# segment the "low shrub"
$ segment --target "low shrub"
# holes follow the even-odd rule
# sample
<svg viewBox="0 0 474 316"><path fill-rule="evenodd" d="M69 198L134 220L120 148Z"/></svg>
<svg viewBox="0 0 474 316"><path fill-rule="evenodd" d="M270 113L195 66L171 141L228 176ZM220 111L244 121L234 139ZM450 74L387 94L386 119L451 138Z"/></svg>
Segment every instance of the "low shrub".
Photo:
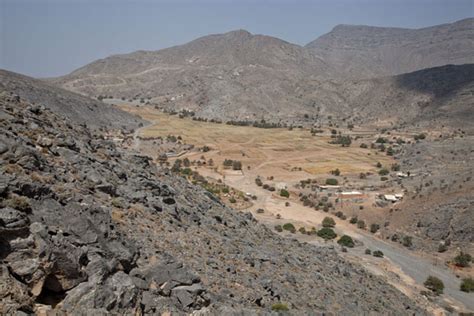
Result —
<svg viewBox="0 0 474 316"><path fill-rule="evenodd" d="M454 258L454 264L459 267L467 267L469 266L472 259L471 255L467 253L465 253L461 251L461 253Z"/></svg>
<svg viewBox="0 0 474 316"><path fill-rule="evenodd" d="M333 239L337 237L337 235L334 231L334 230L328 227L324 227L318 231L317 234L320 237L326 240Z"/></svg>
<svg viewBox="0 0 474 316"><path fill-rule="evenodd" d="M379 250L376 250L372 253L374 257L383 258L384 256L383 252Z"/></svg>
<svg viewBox="0 0 474 316"><path fill-rule="evenodd" d="M424 286L428 289L432 291L438 295L443 293L444 287L444 285L442 281L438 278L433 276L429 276L425 282L424 281Z"/></svg>
<svg viewBox="0 0 474 316"><path fill-rule="evenodd" d="M287 305L288 304L280 303L276 303L271 306L271 310L276 311L289 311L289 309Z"/></svg>
<svg viewBox="0 0 474 316"><path fill-rule="evenodd" d="M322 226L325 227L334 227L336 224L333 218L329 217L325 217L322 222Z"/></svg>
<svg viewBox="0 0 474 316"><path fill-rule="evenodd" d="M284 197L289 198L290 194L286 189L281 189L280 192L280 196Z"/></svg>
<svg viewBox="0 0 474 316"><path fill-rule="evenodd" d="M282 226L284 230L291 231L296 231L296 230L295 226L291 223L287 223Z"/></svg>
<svg viewBox="0 0 474 316"><path fill-rule="evenodd" d="M469 292L474 292L474 279L469 277L470 278L467 278L463 279L460 286L460 290L464 292L471 293Z"/></svg>
<svg viewBox="0 0 474 316"><path fill-rule="evenodd" d="M374 223L370 225L370 231L371 233L375 233L380 229L380 225L375 223Z"/></svg>
<svg viewBox="0 0 474 316"><path fill-rule="evenodd" d="M353 248L355 244L352 238L353 237L351 237L347 235L344 235L340 237L340 239L336 242L342 246L348 247L349 248Z"/></svg>

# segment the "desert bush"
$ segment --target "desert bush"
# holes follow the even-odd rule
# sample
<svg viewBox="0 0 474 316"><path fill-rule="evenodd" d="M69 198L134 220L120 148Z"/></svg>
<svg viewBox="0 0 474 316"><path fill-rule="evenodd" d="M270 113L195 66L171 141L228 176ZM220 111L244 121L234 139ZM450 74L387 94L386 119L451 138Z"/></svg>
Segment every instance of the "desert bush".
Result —
<svg viewBox="0 0 474 316"><path fill-rule="evenodd" d="M383 252L379 250L375 250L372 254L374 257L383 258L384 256Z"/></svg>
<svg viewBox="0 0 474 316"><path fill-rule="evenodd" d="M324 227L318 231L317 234L320 237L326 240L333 239L337 237L337 235L334 231L334 230L328 227Z"/></svg>
<svg viewBox="0 0 474 316"><path fill-rule="evenodd" d="M306 234L306 229L303 227L301 227L297 230L302 234Z"/></svg>
<svg viewBox="0 0 474 316"><path fill-rule="evenodd" d="M442 253L446 251L447 251L448 247L445 243L440 243L442 244L439 244L438 248L438 252Z"/></svg>
<svg viewBox="0 0 474 316"><path fill-rule="evenodd" d="M363 143L361 143L360 145L360 149L361 148L365 149L368 148L367 144Z"/></svg>
<svg viewBox="0 0 474 316"><path fill-rule="evenodd" d="M379 162L377 162L376 167L378 168L382 168L382 164Z"/></svg>
<svg viewBox="0 0 474 316"><path fill-rule="evenodd" d="M287 223L282 226L284 230L291 231L296 231L296 230L295 226L291 223Z"/></svg>
<svg viewBox="0 0 474 316"><path fill-rule="evenodd" d="M414 136L414 140L422 140L426 138L426 135L423 133L419 134Z"/></svg>
<svg viewBox="0 0 474 316"><path fill-rule="evenodd" d="M255 181L256 185L259 186L263 186L263 183L261 179L260 178L256 178Z"/></svg>
<svg viewBox="0 0 474 316"><path fill-rule="evenodd" d="M354 243L353 239L349 236L348 235L344 235L340 237L340 239L336 242L339 244L346 247L353 248L355 244Z"/></svg>
<svg viewBox="0 0 474 316"><path fill-rule="evenodd" d="M327 184L325 185L338 185L338 180L333 178L330 178L326 179L325 183Z"/></svg>
<svg viewBox="0 0 474 316"><path fill-rule="evenodd" d="M336 224L333 218L329 217L325 217L322 222L322 226L325 227L334 227Z"/></svg>
<svg viewBox="0 0 474 316"><path fill-rule="evenodd" d="M412 238L411 236L404 236L402 242L402 244L406 247L411 247L413 245Z"/></svg>
<svg viewBox="0 0 474 316"><path fill-rule="evenodd" d="M282 232L283 230L283 229L281 225L277 225L274 227L277 232Z"/></svg>
<svg viewBox="0 0 474 316"><path fill-rule="evenodd" d="M469 277L470 278L464 278L461 283L460 288L461 291L469 293L472 292L474 292L474 279Z"/></svg>
<svg viewBox="0 0 474 316"><path fill-rule="evenodd" d="M235 198L233 197L232 196L229 200L230 203L236 203L237 202Z"/></svg>
<svg viewBox="0 0 474 316"><path fill-rule="evenodd" d="M255 211L259 214L260 214L264 213L264 209L260 208Z"/></svg>
<svg viewBox="0 0 474 316"><path fill-rule="evenodd" d="M240 161L234 160L232 163L232 169L235 170L242 170L242 163Z"/></svg>
<svg viewBox="0 0 474 316"><path fill-rule="evenodd" d="M370 255L371 254L371 250L367 248L365 251L365 254Z"/></svg>
<svg viewBox="0 0 474 316"><path fill-rule="evenodd" d="M442 281L438 278L433 276L429 276L425 282L424 281L424 286L428 289L439 295L440 294L442 294L444 289L444 285Z"/></svg>
<svg viewBox="0 0 474 316"><path fill-rule="evenodd" d="M356 224L358 222L358 218L356 217L351 217L350 221L348 221L352 224Z"/></svg>
<svg viewBox="0 0 474 316"><path fill-rule="evenodd" d="M380 225L375 223L374 223L370 225L370 231L371 233L375 233L380 229Z"/></svg>
<svg viewBox="0 0 474 316"><path fill-rule="evenodd" d="M331 170L330 173L336 176L339 176L340 175L340 171L337 167L335 170Z"/></svg>
<svg viewBox="0 0 474 316"><path fill-rule="evenodd" d="M280 192L280 196L284 197L289 198L290 194L286 189L281 189Z"/></svg>
<svg viewBox="0 0 474 316"><path fill-rule="evenodd" d="M385 168L380 169L378 173L380 174L378 175L385 176L389 174L389 170Z"/></svg>
<svg viewBox="0 0 474 316"><path fill-rule="evenodd" d="M472 259L471 255L467 253L465 253L461 251L459 255L457 255L454 259L454 263L456 266L463 267L467 267L469 266Z"/></svg>
<svg viewBox="0 0 474 316"><path fill-rule="evenodd" d="M28 198L23 196L15 195L17 194L12 194L6 202L6 205L10 207L18 210L23 212L27 212L31 210L31 206Z"/></svg>
<svg viewBox="0 0 474 316"><path fill-rule="evenodd" d="M289 311L289 309L287 305L288 304L280 303L276 303L272 305L271 308L274 311Z"/></svg>
<svg viewBox="0 0 474 316"><path fill-rule="evenodd" d="M366 227L365 221L361 220L358 220L357 225L357 227L361 229L365 229Z"/></svg>

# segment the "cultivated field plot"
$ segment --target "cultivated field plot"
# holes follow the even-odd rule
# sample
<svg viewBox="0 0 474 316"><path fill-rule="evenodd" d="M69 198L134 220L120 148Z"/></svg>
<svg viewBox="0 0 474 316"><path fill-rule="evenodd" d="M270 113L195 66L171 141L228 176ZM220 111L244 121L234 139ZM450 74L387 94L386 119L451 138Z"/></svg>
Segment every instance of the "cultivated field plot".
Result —
<svg viewBox="0 0 474 316"><path fill-rule="evenodd" d="M242 161L244 173L265 176L273 176L288 181L295 181L320 175L328 176L329 172L337 168L345 175L356 174L363 172L377 172L375 166L378 161L387 166L393 163L392 158L373 150L360 148L356 143L349 147L342 147L338 145L328 144L331 138L327 136L314 136L306 129L297 129L289 130L284 128L268 129L236 126L196 121L186 118L182 119L175 115L169 115L151 108L122 105L122 109L139 115L154 123L139 130L139 135L145 137L153 137L173 135L182 137L184 142L198 147L209 146L212 150L204 154L207 159L213 159L215 166L222 166L223 159L232 159ZM195 152L185 155L190 159L196 159L204 153Z"/></svg>

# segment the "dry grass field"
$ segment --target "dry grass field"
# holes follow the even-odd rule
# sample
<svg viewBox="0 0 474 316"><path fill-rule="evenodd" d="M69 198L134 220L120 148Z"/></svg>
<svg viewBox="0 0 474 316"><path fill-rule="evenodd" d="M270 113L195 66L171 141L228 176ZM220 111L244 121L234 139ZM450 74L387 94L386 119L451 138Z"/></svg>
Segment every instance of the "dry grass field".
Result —
<svg viewBox="0 0 474 316"><path fill-rule="evenodd" d="M154 123L141 129L139 133L141 137L154 137L172 135L181 136L184 142L198 147L209 146L212 150L204 154L207 159L213 158L216 166L221 166L224 159L232 159L242 161L244 173L258 174L265 177L273 176L277 179L288 181L298 181L309 177L328 176L330 171L338 168L342 175L357 174L361 172L377 172L376 163L380 162L387 167L394 162L392 158L373 150L360 148L357 144L345 148L338 145L329 144L331 138L327 136L314 136L306 129L296 129L290 130L283 128L267 129L251 127L245 127L196 121L188 118L182 119L175 115L172 116L151 108L122 105L122 109L136 114ZM196 152L185 155L190 159L196 159L203 154ZM295 168L301 168L303 171L291 171Z"/></svg>

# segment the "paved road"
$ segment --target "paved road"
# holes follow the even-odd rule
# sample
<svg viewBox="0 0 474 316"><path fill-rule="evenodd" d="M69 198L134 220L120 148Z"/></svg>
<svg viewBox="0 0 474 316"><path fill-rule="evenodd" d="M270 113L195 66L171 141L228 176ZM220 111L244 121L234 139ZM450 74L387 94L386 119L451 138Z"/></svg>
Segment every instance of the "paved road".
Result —
<svg viewBox="0 0 474 316"><path fill-rule="evenodd" d="M442 280L445 286L444 293L463 304L469 311L474 311L474 295L471 293L466 293L459 290L460 283L460 279L456 278L455 274L451 271L443 264L441 263L437 265L428 259L422 258L410 251L385 241L364 234L360 234L359 238L364 244L362 251L366 248L381 250L384 254L387 257L405 273L413 279L419 284L423 284L427 277L431 275L437 277Z"/></svg>

